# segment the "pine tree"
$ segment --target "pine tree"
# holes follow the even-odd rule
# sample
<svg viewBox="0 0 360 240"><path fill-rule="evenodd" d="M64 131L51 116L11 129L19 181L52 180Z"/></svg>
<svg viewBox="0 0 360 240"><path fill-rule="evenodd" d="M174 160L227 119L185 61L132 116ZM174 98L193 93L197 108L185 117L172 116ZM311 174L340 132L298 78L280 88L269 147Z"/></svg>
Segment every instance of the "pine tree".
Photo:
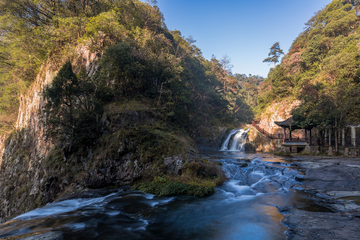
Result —
<svg viewBox="0 0 360 240"><path fill-rule="evenodd" d="M264 59L263 63L264 62L269 62L269 63L273 62L275 67L277 62L279 62L279 60L280 56L284 54L283 50L280 47L279 41L273 44L273 45L270 49L270 53L268 54L268 58Z"/></svg>

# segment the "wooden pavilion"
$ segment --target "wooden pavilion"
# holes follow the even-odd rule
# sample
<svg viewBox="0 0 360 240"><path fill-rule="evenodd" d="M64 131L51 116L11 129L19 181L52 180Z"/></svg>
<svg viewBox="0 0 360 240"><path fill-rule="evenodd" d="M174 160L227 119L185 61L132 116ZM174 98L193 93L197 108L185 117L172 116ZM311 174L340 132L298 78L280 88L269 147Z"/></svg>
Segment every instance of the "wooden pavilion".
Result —
<svg viewBox="0 0 360 240"><path fill-rule="evenodd" d="M292 117L289 118L284 121L274 122L277 125L282 128L283 128L284 136L284 142L282 145L285 147L296 148L296 152L297 151L306 147L310 145L311 143L311 131L312 127L306 128L305 129L296 125ZM303 138L298 137L294 138L292 136L292 131L296 130L298 129L304 129L305 131L305 137ZM309 132L309 138L308 135L308 130Z"/></svg>
<svg viewBox="0 0 360 240"><path fill-rule="evenodd" d="M282 128L283 128L284 136L284 142L297 142L301 141L311 143L311 130L313 127L304 128L300 127L293 123L295 122L291 116L290 118L285 120L286 121L273 122L277 125ZM305 138L298 138L300 137L294 138L292 136L292 131L296 130L298 129L304 129L305 131ZM287 128L289 133L287 136ZM309 134L308 133L309 130Z"/></svg>

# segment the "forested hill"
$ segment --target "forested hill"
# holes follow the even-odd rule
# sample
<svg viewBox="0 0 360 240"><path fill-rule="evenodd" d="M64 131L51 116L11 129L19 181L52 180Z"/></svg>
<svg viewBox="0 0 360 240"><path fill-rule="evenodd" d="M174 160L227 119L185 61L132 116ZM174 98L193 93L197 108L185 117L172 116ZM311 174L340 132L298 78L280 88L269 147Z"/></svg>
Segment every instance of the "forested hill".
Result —
<svg viewBox="0 0 360 240"><path fill-rule="evenodd" d="M19 95L24 94L35 79L44 63L52 63L58 70L68 59L72 64L75 72L81 81L88 81L92 83L98 97L104 91L109 95L107 101L119 101L132 98L145 98L165 116L167 121L180 123L186 127L195 127L200 124L225 124L231 122L248 121L252 115L249 108L243 99L245 95L237 81L230 73L228 62L214 58L210 60L204 59L199 48L195 47L193 39L183 37L179 31L171 31L167 29L161 13L157 7L135 0L118 0L110 1L88 0L83 1L9 0L1 0L0 5L0 109L1 113L0 128L2 132L12 132L19 105ZM76 63L78 46L85 46L98 56L99 70L96 75L90 77L83 73L87 69ZM110 70L112 77L105 78ZM117 87L105 88L112 84Z"/></svg>
<svg viewBox="0 0 360 240"><path fill-rule="evenodd" d="M322 10L317 12L306 24L306 28L294 41L289 51L283 58L281 63L270 71L263 85L261 94L258 99L257 113L262 113L272 102L279 102L284 99L301 100L301 105L293 110L294 118L298 124L304 127L312 126L322 128L329 126L337 128L350 124L360 124L360 31L359 20L360 2L353 0L334 0Z"/></svg>
<svg viewBox="0 0 360 240"><path fill-rule="evenodd" d="M2 158L0 173L0 218L7 218L46 204L68 194L91 188L137 184L137 188L160 195L206 195L213 192L216 185L224 181L225 175L217 164L200 158L196 153L195 139L207 144L212 141L214 147L221 142L215 140L221 130L224 135L227 127L236 127L252 118L250 99L241 86L243 82L231 74L230 64L228 58L205 60L192 37L184 38L180 32L167 29L160 11L155 5L135 0L69 0L59 1L37 0L0 0L0 154ZM8 138L4 142L4 133Z"/></svg>

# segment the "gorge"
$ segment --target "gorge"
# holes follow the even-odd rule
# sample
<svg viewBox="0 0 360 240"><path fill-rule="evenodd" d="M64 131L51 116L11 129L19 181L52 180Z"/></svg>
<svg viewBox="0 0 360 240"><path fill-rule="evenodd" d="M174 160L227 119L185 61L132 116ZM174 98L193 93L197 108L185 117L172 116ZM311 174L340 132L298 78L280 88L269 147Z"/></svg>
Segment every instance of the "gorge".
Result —
<svg viewBox="0 0 360 240"><path fill-rule="evenodd" d="M360 185L359 138L354 129L360 126L360 20L360 2L351 0L334 0L311 18L285 55L278 41L272 46L278 51L264 61L274 63L266 79L256 75L233 74L228 57L206 59L191 36L185 38L179 30L169 30L155 1L142 2L137 0L91 1L1 0L0 8L0 238L13 239L163 239L357 239L360 231ZM327 139L325 151L293 153L285 151L283 142L306 139L307 135ZM292 117L294 122L288 125L289 131L296 125L298 129L288 139L275 123ZM345 148L345 139L349 139L351 150L338 149L340 131ZM279 64L279 54L284 56ZM337 147L331 148L332 140Z"/></svg>
<svg viewBox="0 0 360 240"><path fill-rule="evenodd" d="M107 239L121 236L130 239L167 239L171 238L180 239L184 238L199 239L256 239L285 239L286 226L281 223L283 216L278 210L290 204L296 204L299 209L310 209L314 211L331 211L318 204L317 200L302 192L291 190L300 184L297 179L301 176L296 167L286 159L269 155L248 153L236 151L201 152L203 158L221 163L224 170L229 180L224 184L216 188L216 192L210 197L202 198L181 196L171 197L161 197L123 188L117 189L85 192L66 200L59 201L21 215L0 226L0 237L23 236L34 236L48 232L67 239Z"/></svg>

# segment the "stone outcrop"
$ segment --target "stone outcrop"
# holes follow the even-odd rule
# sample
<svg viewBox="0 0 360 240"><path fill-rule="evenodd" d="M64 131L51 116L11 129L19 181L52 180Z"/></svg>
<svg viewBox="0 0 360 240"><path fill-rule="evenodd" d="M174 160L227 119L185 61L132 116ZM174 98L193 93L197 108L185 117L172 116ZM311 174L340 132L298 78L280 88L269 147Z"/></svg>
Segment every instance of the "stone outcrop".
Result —
<svg viewBox="0 0 360 240"><path fill-rule="evenodd" d="M258 152L271 152L278 151L282 148L281 144L283 143L283 139L271 139L267 137L259 132L254 128L250 126L251 128L248 134L247 142L250 147L248 148L251 150Z"/></svg>
<svg viewBox="0 0 360 240"><path fill-rule="evenodd" d="M290 229L287 233L288 239L359 239L358 234L360 230L360 208L359 204L360 196L359 159L355 158L342 158L317 156L317 157L298 158L292 162L305 171L305 175L301 178L301 184L297 187L313 197L318 205L317 209L312 206L312 209L300 208L292 206L288 206L278 210L285 215L284 222Z"/></svg>
<svg viewBox="0 0 360 240"><path fill-rule="evenodd" d="M44 87L49 84L56 73L56 66L49 64L45 64L41 69L37 77L28 92L20 97L20 105L18 117L16 125L16 131L11 134L6 141L4 141L2 157L0 181L0 204L1 210L0 217L9 217L36 207L40 205L41 191L40 187L45 180L44 177L46 174L42 166L42 162L52 147L51 141L46 141L46 136L44 133L44 120L40 118L39 111L43 107L44 101L41 96L41 92Z"/></svg>
<svg viewBox="0 0 360 240"><path fill-rule="evenodd" d="M300 101L299 100L285 99L279 102L273 103L268 107L267 108L265 112L261 114L261 120L259 124L259 127L263 129L272 134L277 133L282 133L282 129L273 122L278 121L283 121L291 117L291 110L296 107L300 105Z"/></svg>
<svg viewBox="0 0 360 240"><path fill-rule="evenodd" d="M7 137L6 135L0 135L0 165L1 167L3 153L4 151L5 141Z"/></svg>
<svg viewBox="0 0 360 240"><path fill-rule="evenodd" d="M80 173L87 168L85 167L81 169L74 168L73 171L66 173L74 165L67 160L61 146L55 146L53 142L46 135L46 116L39 114L45 103L42 94L44 87L51 83L62 63L54 63L48 62L42 66L37 77L27 92L20 96L20 104L18 116L16 124L16 130L5 140L4 135L0 139L1 168L0 181L0 218L8 218L43 205L64 195L79 191L87 186L99 186L110 180L102 176L113 176L117 170L119 170L121 164L112 162L103 164L104 168L109 168L110 173L106 172L100 168L98 171L104 174L98 174L94 171L86 176L77 176L69 178L72 173ZM78 69L82 67L86 68L88 75L93 74L96 68L93 62L97 58L97 54L89 52L88 48L81 46L76 49L77 58L72 62ZM127 161L125 156L122 176L125 180L131 172L130 168L135 169L134 165L126 168ZM90 152L89 155L76 160L79 166L85 158L91 157Z"/></svg>

